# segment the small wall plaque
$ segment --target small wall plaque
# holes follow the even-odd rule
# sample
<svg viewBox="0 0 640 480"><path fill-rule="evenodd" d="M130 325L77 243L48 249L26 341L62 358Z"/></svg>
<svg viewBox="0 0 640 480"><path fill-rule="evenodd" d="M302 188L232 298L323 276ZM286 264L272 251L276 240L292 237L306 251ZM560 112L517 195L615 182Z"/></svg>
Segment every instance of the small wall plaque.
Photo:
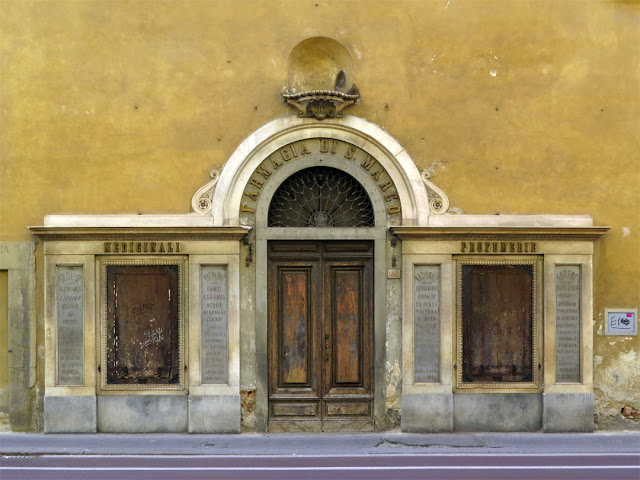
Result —
<svg viewBox="0 0 640 480"><path fill-rule="evenodd" d="M637 309L621 309L607 308L605 311L606 320L605 327L605 335L632 336L638 335Z"/></svg>

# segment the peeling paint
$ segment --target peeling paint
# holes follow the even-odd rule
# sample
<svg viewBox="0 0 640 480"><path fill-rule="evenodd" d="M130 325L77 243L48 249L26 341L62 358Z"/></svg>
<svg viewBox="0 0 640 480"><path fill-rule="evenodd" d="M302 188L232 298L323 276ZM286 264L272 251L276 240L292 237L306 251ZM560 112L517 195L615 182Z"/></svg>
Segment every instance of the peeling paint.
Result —
<svg viewBox="0 0 640 480"><path fill-rule="evenodd" d="M385 422L387 427L397 426L399 422L401 406L401 381L402 381L400 364L396 361L394 364L387 363L386 366L387 376L386 401Z"/></svg>
<svg viewBox="0 0 640 480"><path fill-rule="evenodd" d="M625 226L625 227L622 228L623 236L623 237L627 237L631 232L630 228Z"/></svg>
<svg viewBox="0 0 640 480"><path fill-rule="evenodd" d="M440 167L442 171L446 170L446 166L445 163L447 162L439 161L435 161L437 162L432 162L430 166L426 169L430 174L430 178L436 175L437 174L435 170L436 167Z"/></svg>
<svg viewBox="0 0 640 480"><path fill-rule="evenodd" d="M596 424L599 429L640 429L640 423L637 417L630 414L638 410L638 393L640 389L640 375L638 375L638 367L640 357L635 349L630 350L604 356L594 355L594 379L596 399ZM625 408L631 413L624 415Z"/></svg>
<svg viewBox="0 0 640 480"><path fill-rule="evenodd" d="M241 423L243 431L255 431L256 426L255 405L255 389L250 390L243 390L240 392L241 400Z"/></svg>
<svg viewBox="0 0 640 480"><path fill-rule="evenodd" d="M593 360L594 365L594 369L598 367L601 363L602 365L603 357L599 355L594 355Z"/></svg>
<svg viewBox="0 0 640 480"><path fill-rule="evenodd" d="M637 365L638 365L638 360L637 356L638 356L634 350L630 350L622 354L619 358L622 362L631 362Z"/></svg>

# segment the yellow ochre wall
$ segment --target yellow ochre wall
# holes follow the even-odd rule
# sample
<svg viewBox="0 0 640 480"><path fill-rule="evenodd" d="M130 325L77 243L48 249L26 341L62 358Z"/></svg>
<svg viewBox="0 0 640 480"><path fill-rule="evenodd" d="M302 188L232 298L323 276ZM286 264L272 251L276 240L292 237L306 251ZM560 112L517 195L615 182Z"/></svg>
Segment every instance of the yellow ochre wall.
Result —
<svg viewBox="0 0 640 480"><path fill-rule="evenodd" d="M208 171L221 166L245 137L272 119L294 113L278 96L286 82L288 54L302 39L323 35L341 42L352 55L356 83L363 95L360 104L346 111L382 126L404 146L420 168L434 168L433 181L447 193L453 207L470 214L590 214L596 224L613 227L596 246L594 298L596 412L598 428L638 428L639 422L619 415L625 405L640 410L640 337L604 337L604 307L639 307L640 295L640 1L601 0L426 0L422 1L336 0L269 1L1 0L0 13L0 241L31 241L28 225L41 225L46 214L188 213L193 192L209 180Z"/></svg>

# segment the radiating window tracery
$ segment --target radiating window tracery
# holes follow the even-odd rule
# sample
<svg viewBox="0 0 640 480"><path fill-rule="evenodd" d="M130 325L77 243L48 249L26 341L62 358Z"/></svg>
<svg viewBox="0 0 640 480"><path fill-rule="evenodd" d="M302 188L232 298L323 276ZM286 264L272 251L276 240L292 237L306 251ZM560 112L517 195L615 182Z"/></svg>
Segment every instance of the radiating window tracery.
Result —
<svg viewBox="0 0 640 480"><path fill-rule="evenodd" d="M283 182L276 191L269 206L268 227L374 227L374 213L371 201L363 186L355 178L340 170L329 167L312 167L297 172Z"/></svg>

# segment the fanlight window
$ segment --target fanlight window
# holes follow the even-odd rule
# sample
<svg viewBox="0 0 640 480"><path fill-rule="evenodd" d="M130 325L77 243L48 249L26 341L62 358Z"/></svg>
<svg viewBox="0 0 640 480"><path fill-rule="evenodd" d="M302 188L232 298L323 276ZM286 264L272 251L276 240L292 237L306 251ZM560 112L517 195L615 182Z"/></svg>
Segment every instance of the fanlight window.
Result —
<svg viewBox="0 0 640 480"><path fill-rule="evenodd" d="M371 201L363 186L355 179L341 170L328 167L311 167L300 171L287 178L278 188L273 197L269 208L268 223L269 227L374 227L374 213Z"/></svg>

